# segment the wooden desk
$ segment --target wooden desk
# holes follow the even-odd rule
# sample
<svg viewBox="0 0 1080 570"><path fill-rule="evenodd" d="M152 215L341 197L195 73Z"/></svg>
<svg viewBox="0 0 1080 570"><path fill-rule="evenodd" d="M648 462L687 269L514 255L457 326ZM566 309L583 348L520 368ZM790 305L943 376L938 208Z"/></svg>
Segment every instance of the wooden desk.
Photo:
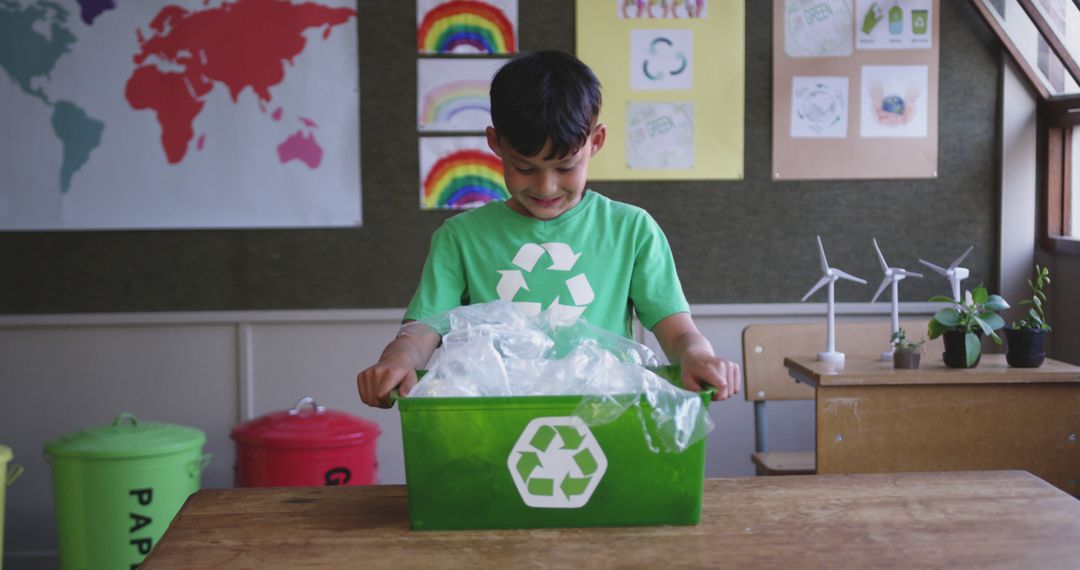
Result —
<svg viewBox="0 0 1080 570"><path fill-rule="evenodd" d="M843 368L819 362L813 356L785 358L791 376L816 388L816 461L818 474L993 469L1025 469L1074 495L1080 491L1080 367L1048 359L1041 368L1010 368L1001 354L985 354L975 369L949 369L933 354L919 370L893 370L891 363L850 356Z"/></svg>
<svg viewBox="0 0 1080 570"><path fill-rule="evenodd" d="M525 567L595 568L606 567L830 567L872 568L955 567L1076 568L1080 563L1080 502L1028 473L1001 471L706 479L701 526L531 530L415 532L408 528L405 486L230 489L200 491L189 499L141 568L147 570L218 568L308 568Z"/></svg>

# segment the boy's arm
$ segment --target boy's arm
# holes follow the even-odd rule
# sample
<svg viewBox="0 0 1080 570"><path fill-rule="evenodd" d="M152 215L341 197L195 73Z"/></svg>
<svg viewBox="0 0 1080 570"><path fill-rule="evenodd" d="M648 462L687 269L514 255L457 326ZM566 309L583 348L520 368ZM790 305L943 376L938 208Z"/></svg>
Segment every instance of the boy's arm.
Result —
<svg viewBox="0 0 1080 570"><path fill-rule="evenodd" d="M684 388L694 391L699 391L709 385L718 388L713 400L724 400L738 393L741 388L741 377L739 364L716 356L710 342L698 330L689 313L680 312L670 315L655 325L652 331L656 336L669 360L681 366L681 378Z"/></svg>
<svg viewBox="0 0 1080 570"><path fill-rule="evenodd" d="M390 406L389 393L398 386L402 395L407 395L417 381L416 370L425 366L441 340L438 334L432 333L423 335L407 334L400 335L387 346L380 357L379 362L358 374L357 385L361 400L368 405L386 408Z"/></svg>

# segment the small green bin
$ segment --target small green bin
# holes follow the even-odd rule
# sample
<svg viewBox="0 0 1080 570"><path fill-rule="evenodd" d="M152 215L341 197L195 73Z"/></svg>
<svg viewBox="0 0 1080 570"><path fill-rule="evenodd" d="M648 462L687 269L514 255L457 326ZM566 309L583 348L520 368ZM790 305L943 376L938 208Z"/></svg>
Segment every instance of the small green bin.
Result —
<svg viewBox="0 0 1080 570"><path fill-rule="evenodd" d="M206 438L201 430L167 423L140 422L131 414L124 413L117 417L111 425L98 426L62 436L45 444L45 453L52 466L55 509L58 528L61 569L136 568L160 538L186 499L200 488L201 474L211 457L202 453Z"/></svg>
<svg viewBox="0 0 1080 570"><path fill-rule="evenodd" d="M691 525L700 523L706 444L704 438L679 453L650 451L643 432L642 417L649 421L648 404L642 400L643 415L631 408L609 424L591 427L572 415L582 396L531 396L527 397L452 398L397 398L401 417L410 522L414 530L434 530L659 525ZM670 381L677 382L679 369L667 366L658 372ZM701 393L707 406L713 391Z"/></svg>

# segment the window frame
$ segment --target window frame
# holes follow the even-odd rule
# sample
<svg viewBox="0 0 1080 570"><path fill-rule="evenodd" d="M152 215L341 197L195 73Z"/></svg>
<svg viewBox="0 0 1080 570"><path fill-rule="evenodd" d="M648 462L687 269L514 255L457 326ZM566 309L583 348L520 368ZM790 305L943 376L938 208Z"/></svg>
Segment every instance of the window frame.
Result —
<svg viewBox="0 0 1080 570"><path fill-rule="evenodd" d="M1075 190L1072 186L1072 140L1074 128L1080 128L1080 94L1052 95L1026 59L982 0L970 0L975 9L997 37L1007 53L1026 78L1029 86L1038 96L1039 143L1036 157L1039 164L1037 188L1041 188L1039 210L1039 232L1043 248L1051 252L1080 256L1080 238L1070 236L1071 230L1080 220L1071 220L1071 202ZM1016 0L1054 54L1076 83L1080 85L1080 68L1054 30L1039 12L1033 0ZM1080 11L1080 0L1065 1L1066 10L1072 9Z"/></svg>

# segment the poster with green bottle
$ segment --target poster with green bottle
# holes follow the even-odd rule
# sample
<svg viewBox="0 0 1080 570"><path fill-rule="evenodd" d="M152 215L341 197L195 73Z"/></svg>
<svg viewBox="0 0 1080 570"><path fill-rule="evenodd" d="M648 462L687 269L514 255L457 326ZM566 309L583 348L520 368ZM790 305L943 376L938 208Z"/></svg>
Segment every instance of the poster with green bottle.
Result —
<svg viewBox="0 0 1080 570"><path fill-rule="evenodd" d="M934 19L931 0L856 0L856 49L904 50L932 48L932 23Z"/></svg>

